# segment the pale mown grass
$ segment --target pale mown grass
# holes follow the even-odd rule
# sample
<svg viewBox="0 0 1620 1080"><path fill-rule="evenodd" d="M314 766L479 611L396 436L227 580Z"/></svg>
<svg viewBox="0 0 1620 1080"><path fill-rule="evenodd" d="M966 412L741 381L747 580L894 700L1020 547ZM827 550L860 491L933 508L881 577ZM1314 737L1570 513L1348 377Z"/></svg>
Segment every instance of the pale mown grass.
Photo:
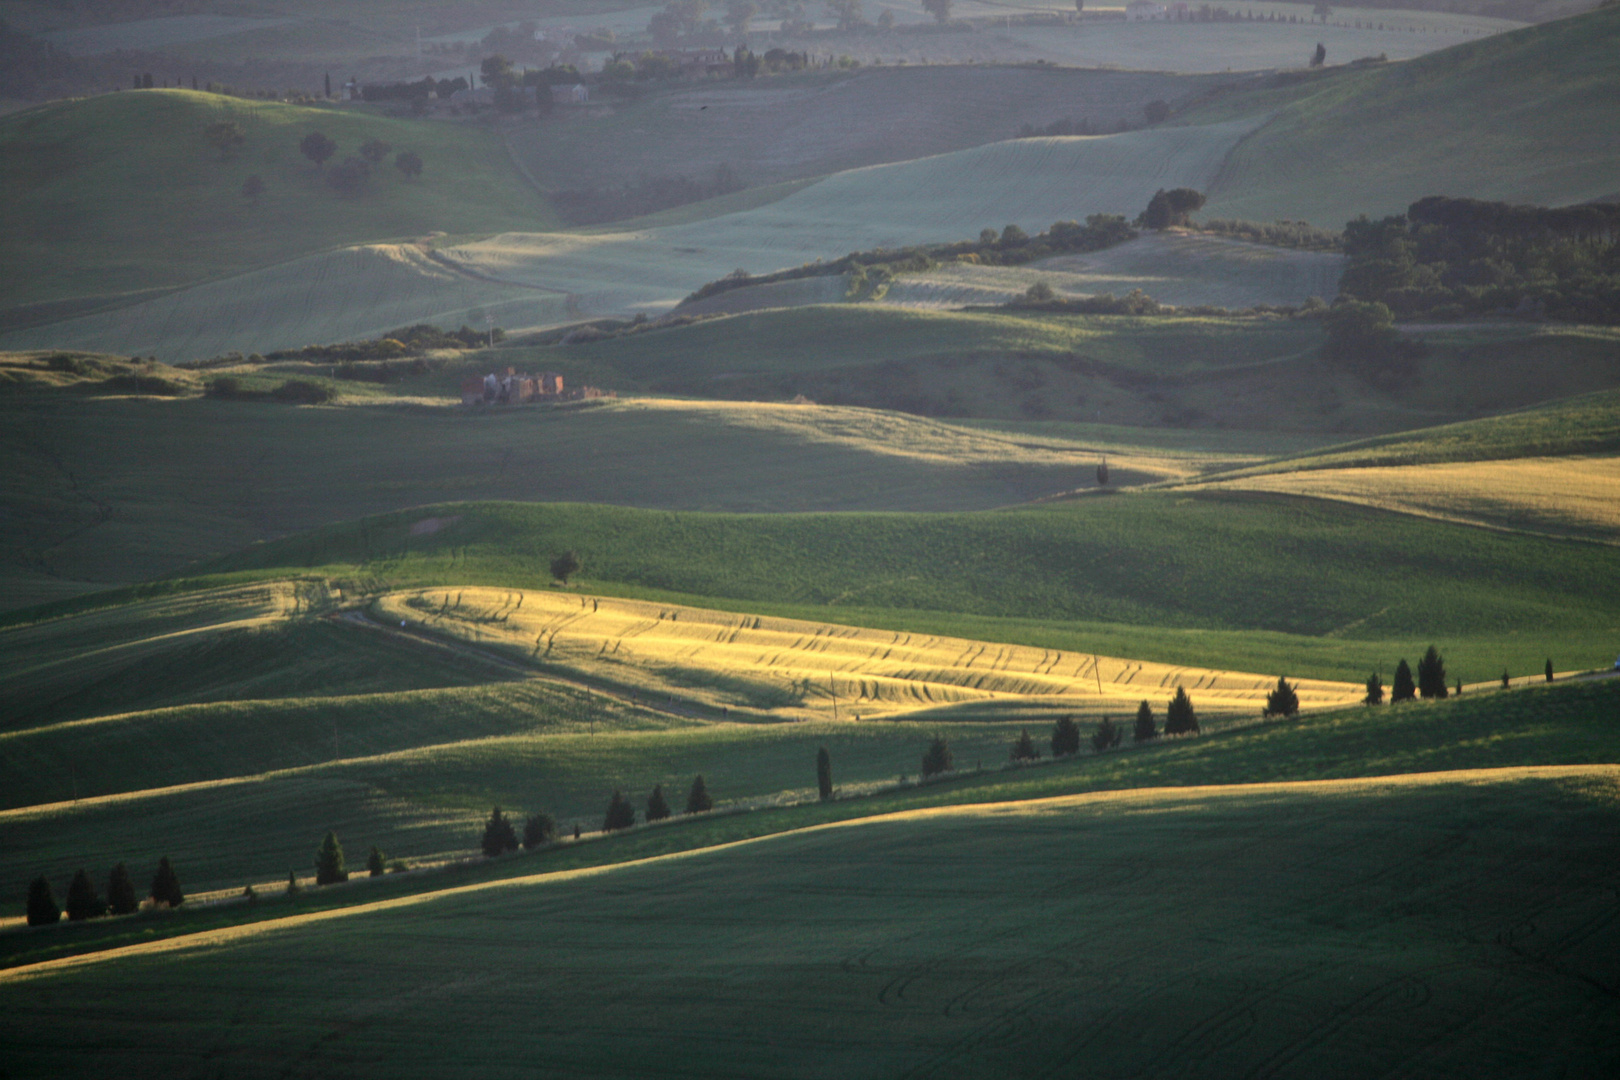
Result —
<svg viewBox="0 0 1620 1080"><path fill-rule="evenodd" d="M465 589L388 595L373 603L378 615L525 656L538 663L640 689L644 693L682 696L739 712L775 718L885 717L968 703L1006 705L1010 700L1057 709L1124 712L1144 698L1167 700L1177 686L1184 687L1211 713L1258 711L1276 678L943 637L871 630L627 600L534 591ZM1300 680L1301 704L1318 708L1359 701L1361 687L1320 680Z"/></svg>

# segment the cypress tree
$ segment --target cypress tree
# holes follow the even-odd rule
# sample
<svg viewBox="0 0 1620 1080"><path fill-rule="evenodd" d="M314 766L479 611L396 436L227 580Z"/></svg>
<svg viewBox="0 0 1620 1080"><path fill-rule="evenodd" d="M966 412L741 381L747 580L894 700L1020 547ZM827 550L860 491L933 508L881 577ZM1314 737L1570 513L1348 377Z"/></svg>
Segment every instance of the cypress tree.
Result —
<svg viewBox="0 0 1620 1080"><path fill-rule="evenodd" d="M316 875L316 885L321 886L348 881L343 851L334 831L328 831L317 853L315 861Z"/></svg>
<svg viewBox="0 0 1620 1080"><path fill-rule="evenodd" d="M154 901L167 904L171 908L178 908L184 901L184 895L177 876L168 857L161 858L153 879L150 894Z"/></svg>
<svg viewBox="0 0 1620 1080"><path fill-rule="evenodd" d="M1443 659L1434 645L1430 644L1418 665L1417 680L1419 693L1425 699L1443 699L1449 696Z"/></svg>
<svg viewBox="0 0 1620 1080"><path fill-rule="evenodd" d="M541 812L530 815L526 821L523 838L524 849L533 849L555 840L557 824L550 815Z"/></svg>
<svg viewBox="0 0 1620 1080"><path fill-rule="evenodd" d="M702 774L697 774L690 788L685 807L685 814L691 814L705 812L713 809L713 802L708 791Z"/></svg>
<svg viewBox="0 0 1620 1080"><path fill-rule="evenodd" d="M486 857L494 858L510 851L515 851L519 846L518 840L514 826L503 815L499 806L493 808L491 816L486 824L481 843L481 850Z"/></svg>
<svg viewBox="0 0 1620 1080"><path fill-rule="evenodd" d="M73 921L84 921L105 914L106 906L97 895L93 882L87 872L81 868L72 879L66 898L65 909L69 919Z"/></svg>
<svg viewBox="0 0 1620 1080"><path fill-rule="evenodd" d="M30 883L27 901L27 922L29 926L54 925L60 920L61 912L56 903L52 889L47 878L43 874Z"/></svg>
<svg viewBox="0 0 1620 1080"><path fill-rule="evenodd" d="M1502 676L1501 683L1504 690L1510 689L1510 678L1508 670L1505 668Z"/></svg>
<svg viewBox="0 0 1620 1080"><path fill-rule="evenodd" d="M372 877L384 876L386 870L386 859L384 854L377 846L372 846L367 862L367 869Z"/></svg>
<svg viewBox="0 0 1620 1080"><path fill-rule="evenodd" d="M1413 700L1416 695L1416 688L1408 662L1402 657L1397 666L1391 688L1391 704Z"/></svg>
<svg viewBox="0 0 1620 1080"><path fill-rule="evenodd" d="M921 765L921 774L924 778L950 771L953 765L953 758L947 742L942 736L936 735L923 755Z"/></svg>
<svg viewBox="0 0 1620 1080"><path fill-rule="evenodd" d="M647 801L645 812L645 820L649 822L666 819L671 816L671 811L662 793L661 784L655 786Z"/></svg>
<svg viewBox="0 0 1620 1080"><path fill-rule="evenodd" d="M109 910L114 915L130 914L137 910L138 900L135 887L125 864L121 862L112 869L109 877L107 891Z"/></svg>
<svg viewBox="0 0 1620 1080"><path fill-rule="evenodd" d="M1091 740L1095 752L1100 753L1120 743L1123 732L1123 728L1116 728L1109 717L1104 716Z"/></svg>
<svg viewBox="0 0 1620 1080"><path fill-rule="evenodd" d="M1011 759L1015 761L1030 761L1038 758L1038 752L1035 747L1033 741L1026 728L1022 732L1020 738L1014 742L1011 752Z"/></svg>
<svg viewBox="0 0 1620 1080"><path fill-rule="evenodd" d="M1363 705L1382 705L1384 698L1384 688L1380 677L1376 672L1368 676L1366 683L1366 693L1363 700Z"/></svg>
<svg viewBox="0 0 1620 1080"><path fill-rule="evenodd" d="M1158 737L1158 731L1154 714L1148 701L1144 700L1139 703L1133 730L1133 741L1139 743L1150 741Z"/></svg>
<svg viewBox="0 0 1620 1080"><path fill-rule="evenodd" d="M1056 721L1050 742L1053 756L1069 756L1078 753L1080 746L1080 731L1072 716L1063 716Z"/></svg>
<svg viewBox="0 0 1620 1080"><path fill-rule="evenodd" d="M818 750L816 766L817 774L818 794L821 801L826 801L832 798L833 791L832 772L830 754L826 747L822 747Z"/></svg>
<svg viewBox="0 0 1620 1080"><path fill-rule="evenodd" d="M1279 676L1277 685L1268 695L1267 702L1263 710L1263 717L1281 716L1286 717L1296 715L1300 706L1295 688L1289 685L1284 676Z"/></svg>
<svg viewBox="0 0 1620 1080"><path fill-rule="evenodd" d="M635 824L635 812L630 803L619 790L615 788L605 814L603 828L604 832L626 829Z"/></svg>
<svg viewBox="0 0 1620 1080"><path fill-rule="evenodd" d="M1165 735L1196 734L1200 731L1194 708L1184 688L1178 686L1175 696L1168 706L1164 731Z"/></svg>
<svg viewBox="0 0 1620 1080"><path fill-rule="evenodd" d="M1548 658L1545 665L1545 678L1546 682L1550 683L1554 681L1554 671L1552 661Z"/></svg>

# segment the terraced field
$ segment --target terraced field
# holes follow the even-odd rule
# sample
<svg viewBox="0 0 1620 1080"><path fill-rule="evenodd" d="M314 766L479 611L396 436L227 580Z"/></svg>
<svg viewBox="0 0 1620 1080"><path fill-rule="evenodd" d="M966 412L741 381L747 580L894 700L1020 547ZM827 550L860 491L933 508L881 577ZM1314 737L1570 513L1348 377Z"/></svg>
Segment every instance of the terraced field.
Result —
<svg viewBox="0 0 1620 1080"><path fill-rule="evenodd" d="M1168 699L1179 685L1194 693L1213 716L1258 711L1276 677L1203 670L1049 650L758 617L679 606L521 590L456 589L453 593L429 591L390 595L373 602L377 615L583 676L634 686L646 694L682 694L711 708L737 709L739 717L767 717L883 719L940 708L968 713L1037 707L1095 714L1127 711L1145 698ZM1317 708L1360 701L1362 686L1305 679L1299 686L1301 706Z"/></svg>

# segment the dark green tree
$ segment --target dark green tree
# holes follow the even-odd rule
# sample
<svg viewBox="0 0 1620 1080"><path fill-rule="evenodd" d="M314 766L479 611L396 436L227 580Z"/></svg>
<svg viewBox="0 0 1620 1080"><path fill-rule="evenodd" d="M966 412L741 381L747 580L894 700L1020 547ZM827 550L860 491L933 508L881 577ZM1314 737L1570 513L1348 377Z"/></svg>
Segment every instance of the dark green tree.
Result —
<svg viewBox="0 0 1620 1080"><path fill-rule="evenodd" d="M1508 670L1505 667L1501 680L1503 690L1510 689L1510 678Z"/></svg>
<svg viewBox="0 0 1620 1080"><path fill-rule="evenodd" d="M1551 658L1547 658L1545 666L1545 681L1549 683L1554 682L1554 670Z"/></svg>
<svg viewBox="0 0 1620 1080"><path fill-rule="evenodd" d="M1159 734L1155 717L1150 704L1144 699L1139 705L1136 715L1133 731L1133 741L1137 743L1147 742L1157 738Z"/></svg>
<svg viewBox="0 0 1620 1080"><path fill-rule="evenodd" d="M503 814L499 806L493 808L491 816L488 820L481 841L481 851L487 857L493 858L518 849L519 843L514 826Z"/></svg>
<svg viewBox="0 0 1620 1080"><path fill-rule="evenodd" d="M160 860L153 879L149 895L156 902L165 903L171 908L177 908L184 903L184 895L177 875L173 869L169 858L165 855Z"/></svg>
<svg viewBox="0 0 1620 1080"><path fill-rule="evenodd" d="M1324 66L1326 55L1326 50L1324 45L1319 42L1316 46L1313 54L1310 60L1310 66L1314 68Z"/></svg>
<svg viewBox="0 0 1620 1080"><path fill-rule="evenodd" d="M671 816L671 811L662 792L661 784L655 786L647 801L645 811L645 820L649 822L667 819Z"/></svg>
<svg viewBox="0 0 1620 1080"><path fill-rule="evenodd" d="M1094 752L1101 753L1121 743L1123 728L1113 724L1110 718L1105 716L1100 722L1091 739Z"/></svg>
<svg viewBox="0 0 1620 1080"><path fill-rule="evenodd" d="M423 162L420 156L411 151L405 151L395 155L395 167L408 178L415 179L423 173Z"/></svg>
<svg viewBox="0 0 1620 1080"><path fill-rule="evenodd" d="M73 921L83 921L104 915L108 906L98 897L93 883L88 873L82 868L77 871L70 884L66 898L65 909L68 918Z"/></svg>
<svg viewBox="0 0 1620 1080"><path fill-rule="evenodd" d="M30 883L27 900L27 922L28 926L54 925L60 921L61 913L55 900L53 891L47 878L43 874Z"/></svg>
<svg viewBox="0 0 1620 1080"><path fill-rule="evenodd" d="M1079 752L1081 736L1079 728L1072 716L1065 715L1056 721L1050 740L1052 752L1055 757L1074 755Z"/></svg>
<svg viewBox="0 0 1620 1080"><path fill-rule="evenodd" d="M1418 663L1417 678L1418 691L1423 699L1445 699L1449 692L1443 660L1435 646L1431 644Z"/></svg>
<svg viewBox="0 0 1620 1080"><path fill-rule="evenodd" d="M123 915L135 912L138 907L138 900L134 884L125 864L121 862L111 870L107 887L108 901L110 912L115 915Z"/></svg>
<svg viewBox="0 0 1620 1080"><path fill-rule="evenodd" d="M685 806L685 813L690 814L706 812L713 808L713 801L708 791L702 774L698 774L691 785Z"/></svg>
<svg viewBox="0 0 1620 1080"><path fill-rule="evenodd" d="M615 789L608 805L604 819L603 830L605 832L627 829L635 824L635 811L627 798L619 790Z"/></svg>
<svg viewBox="0 0 1620 1080"><path fill-rule="evenodd" d="M826 801L832 798L833 790L832 769L831 765L830 754L826 747L821 747L818 751L816 765L818 790L818 794L821 801Z"/></svg>
<svg viewBox="0 0 1620 1080"><path fill-rule="evenodd" d="M943 736L936 735L922 757L921 766L921 774L925 778L951 771L953 764L952 755L947 742Z"/></svg>
<svg viewBox="0 0 1620 1080"><path fill-rule="evenodd" d="M1184 688L1178 686L1176 693L1167 708L1164 734L1168 736L1199 732L1199 726L1194 708Z"/></svg>
<svg viewBox="0 0 1620 1080"><path fill-rule="evenodd" d="M319 167L324 166L325 162L331 158L336 151L337 147L336 143L320 131L311 131L299 143L300 152Z"/></svg>
<svg viewBox="0 0 1620 1080"><path fill-rule="evenodd" d="M483 85L499 89L509 88L517 84L519 77L514 71L512 62L499 54L495 54L484 59L479 66Z"/></svg>
<svg viewBox="0 0 1620 1080"><path fill-rule="evenodd" d="M316 885L321 886L344 882L348 880L343 851L334 831L328 831L319 848L315 859Z"/></svg>
<svg viewBox="0 0 1620 1080"><path fill-rule="evenodd" d="M1296 689L1287 683L1285 677L1280 676L1276 687L1268 695L1267 702L1262 715L1267 718L1278 716L1288 717L1297 714L1299 705Z"/></svg>
<svg viewBox="0 0 1620 1080"><path fill-rule="evenodd" d="M1413 680L1410 667L1403 657L1398 663L1391 686L1390 700L1392 704L1412 700L1416 697L1416 686Z"/></svg>
<svg viewBox="0 0 1620 1080"><path fill-rule="evenodd" d="M1365 686L1366 691L1363 701L1363 705L1382 705L1384 698L1384 688L1380 677L1376 672L1368 676Z"/></svg>
<svg viewBox="0 0 1620 1080"><path fill-rule="evenodd" d="M383 852L376 846L372 846L368 857L366 866L370 876L375 877L383 876L386 872L386 858Z"/></svg>
<svg viewBox="0 0 1620 1080"><path fill-rule="evenodd" d="M557 834L557 826L555 821L550 815L543 812L537 812L527 817L523 835L523 847L531 850L553 841Z"/></svg>
<svg viewBox="0 0 1620 1080"><path fill-rule="evenodd" d="M1169 190L1161 189L1154 195L1140 219L1140 224L1148 228L1161 229L1188 224L1191 214L1205 206L1206 197L1195 189L1178 188Z"/></svg>
<svg viewBox="0 0 1620 1080"><path fill-rule="evenodd" d="M383 160L393 149L391 144L379 139L373 138L360 145L360 153L363 158L374 165L380 164Z"/></svg>
<svg viewBox="0 0 1620 1080"><path fill-rule="evenodd" d="M576 552L569 549L553 558L550 565L552 576L566 586L570 577L580 571L582 564Z"/></svg>
<svg viewBox="0 0 1620 1080"><path fill-rule="evenodd" d="M1021 762L1035 760L1040 756L1027 729L1022 729L1021 736L1013 744L1010 755L1012 760Z"/></svg>

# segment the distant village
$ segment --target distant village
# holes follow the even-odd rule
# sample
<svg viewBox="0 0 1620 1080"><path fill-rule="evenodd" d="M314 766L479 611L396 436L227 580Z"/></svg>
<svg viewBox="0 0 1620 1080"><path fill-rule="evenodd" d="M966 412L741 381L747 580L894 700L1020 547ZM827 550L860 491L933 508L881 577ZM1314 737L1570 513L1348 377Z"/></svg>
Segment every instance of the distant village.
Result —
<svg viewBox="0 0 1620 1080"><path fill-rule="evenodd" d="M516 371L509 366L502 374L492 373L464 380L461 387L463 406L481 406L572 401L615 397L615 393L590 386L581 385L565 389L563 375L552 372L544 372L537 375Z"/></svg>

